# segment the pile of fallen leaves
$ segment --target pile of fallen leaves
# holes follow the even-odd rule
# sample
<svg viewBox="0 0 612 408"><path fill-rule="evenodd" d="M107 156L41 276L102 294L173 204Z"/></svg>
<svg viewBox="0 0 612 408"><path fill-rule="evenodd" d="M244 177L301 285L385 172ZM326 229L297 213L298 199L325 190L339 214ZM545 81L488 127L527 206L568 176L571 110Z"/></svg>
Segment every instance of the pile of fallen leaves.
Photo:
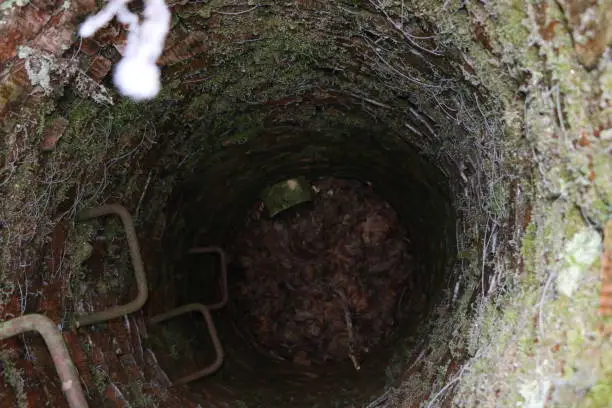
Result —
<svg viewBox="0 0 612 408"><path fill-rule="evenodd" d="M307 365L350 358L357 369L364 353L387 339L398 323L398 311L402 302L406 302L413 285L413 259L410 253L410 243L394 209L375 194L370 186L355 180L327 178L313 182L314 198L313 203L286 211L271 219L264 216L262 206L253 209L231 253L243 275L233 286L232 299L236 326L256 348L276 357Z"/></svg>

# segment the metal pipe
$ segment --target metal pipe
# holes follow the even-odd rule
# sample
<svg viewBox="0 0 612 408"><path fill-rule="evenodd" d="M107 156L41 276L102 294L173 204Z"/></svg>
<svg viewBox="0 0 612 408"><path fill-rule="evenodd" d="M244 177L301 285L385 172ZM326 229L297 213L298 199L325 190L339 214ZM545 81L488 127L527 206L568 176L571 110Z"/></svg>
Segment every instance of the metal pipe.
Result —
<svg viewBox="0 0 612 408"><path fill-rule="evenodd" d="M211 374L218 370L223 363L224 357L224 351L216 330L213 319L208 307L204 305L196 303L192 303L177 308L162 314L156 316L150 319L150 324L155 324L189 312L200 312L204 316L213 344L216 354L216 358L213 363L189 375L183 377L173 382L173 385L178 385L187 383Z"/></svg>
<svg viewBox="0 0 612 408"><path fill-rule="evenodd" d="M28 314L0 324L0 341L28 331L36 331L42 336L49 350L61 381L61 387L71 408L89 408L80 383L78 372L72 361L63 338L56 324L46 316L39 314Z"/></svg>
<svg viewBox="0 0 612 408"><path fill-rule="evenodd" d="M77 220L82 221L111 214L118 215L122 221L128 243L130 254L138 289L138 294L135 299L124 305L116 306L103 311L97 312L91 314L78 316L76 319L76 327L89 325L113 319L137 311L146 303L148 296L148 289L144 265L140 254L140 250L138 240L131 216L127 210L122 206L118 204L108 204L100 207L86 210L80 213Z"/></svg>
<svg viewBox="0 0 612 408"><path fill-rule="evenodd" d="M218 253L220 257L221 273L222 297L220 301L216 303L211 305L207 305L208 310L216 310L222 308L227 304L228 300L227 268L227 259L225 251L221 248L216 246L210 246L208 247L197 247L191 249L187 252L191 254L210 253Z"/></svg>

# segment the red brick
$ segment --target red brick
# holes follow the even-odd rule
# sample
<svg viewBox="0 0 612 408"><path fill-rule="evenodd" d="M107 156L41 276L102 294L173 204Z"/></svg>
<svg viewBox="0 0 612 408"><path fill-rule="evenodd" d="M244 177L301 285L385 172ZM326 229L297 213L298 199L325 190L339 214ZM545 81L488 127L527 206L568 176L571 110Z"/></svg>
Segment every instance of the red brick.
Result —
<svg viewBox="0 0 612 408"><path fill-rule="evenodd" d="M100 55L97 55L92 58L89 67L87 71L88 76L92 79L97 83L102 82L109 72L112 66L112 62L108 59Z"/></svg>
<svg viewBox="0 0 612 408"><path fill-rule="evenodd" d="M68 120L62 117L57 117L47 126L43 132L43 140L40 147L42 151L50 151L54 149L56 145L59 140L63 135L69 123ZM53 259L52 257L53 265L50 269L55 272L55 265L59 265L61 264L55 261L55 253ZM65 241L65 235L64 238Z"/></svg>
<svg viewBox="0 0 612 408"><path fill-rule="evenodd" d="M133 350L134 357L139 366L144 367L144 353L142 345L142 339L140 335L140 329L138 321L143 319L130 318L131 320L131 339Z"/></svg>
<svg viewBox="0 0 612 408"><path fill-rule="evenodd" d="M129 408L131 407L129 403L123 394L119 389L114 383L110 383L107 387L105 392L105 396L108 400L108 401L112 403L114 407L121 408Z"/></svg>
<svg viewBox="0 0 612 408"><path fill-rule="evenodd" d="M23 45L38 34L51 17L50 13L36 7L31 4L16 9L3 19L8 23L0 25L0 38L3 38L0 42L0 62L4 62L17 55L17 45Z"/></svg>
<svg viewBox="0 0 612 408"><path fill-rule="evenodd" d="M170 387L172 383L169 378L165 372L158 363L157 359L151 349L146 349L144 353L145 365L145 373L148 379L156 382L160 384L164 387Z"/></svg>

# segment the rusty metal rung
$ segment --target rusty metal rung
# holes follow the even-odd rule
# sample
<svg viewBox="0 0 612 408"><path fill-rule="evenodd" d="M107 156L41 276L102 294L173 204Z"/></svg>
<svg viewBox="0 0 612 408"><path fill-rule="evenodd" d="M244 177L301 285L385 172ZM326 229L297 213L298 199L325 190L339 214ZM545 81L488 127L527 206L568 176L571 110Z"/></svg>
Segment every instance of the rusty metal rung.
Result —
<svg viewBox="0 0 612 408"><path fill-rule="evenodd" d="M220 301L211 305L205 305L198 303L194 303L182 306L151 318L149 323L156 324L188 312L198 311L202 313L205 319L216 353L216 360L210 365L189 375L183 377L174 382L173 385L184 384L211 374L218 370L223 363L224 357L224 353L223 348L218 336L210 310L216 310L222 308L228 303L227 267L226 254L222 248L215 246L207 247L195 247L187 252L191 254L212 253L218 253L220 257L221 271L221 285L222 293Z"/></svg>
<svg viewBox="0 0 612 408"><path fill-rule="evenodd" d="M108 204L100 207L86 210L80 213L78 217L78 221L82 221L107 215L114 214L119 216L122 221L128 243L132 265L133 267L138 289L138 293L136 298L124 305L115 306L105 310L86 315L78 316L76 320L76 327L84 326L102 322L126 315L134 312L138 310L146 303L148 296L148 287L143 263L140 252L139 244L131 215L124 207L118 204Z"/></svg>
<svg viewBox="0 0 612 408"><path fill-rule="evenodd" d="M156 324L161 322L186 313L196 311L201 313L204 317L215 349L216 355L215 361L211 364L193 373L183 377L173 382L173 385L185 384L213 373L219 369L223 363L224 357L224 352L216 330L212 316L208 307L202 304L196 303L192 303L177 308L162 314L156 316L150 319L150 324Z"/></svg>
<svg viewBox="0 0 612 408"><path fill-rule="evenodd" d="M72 361L64 340L57 326L52 320L45 316L40 314L29 314L0 323L0 341L28 331L36 331L42 336L49 350L57 372L60 378L63 391L70 407L73 408L89 408L83 392L76 367Z"/></svg>
<svg viewBox="0 0 612 408"><path fill-rule="evenodd" d="M221 271L221 281L222 297L220 301L216 303L211 305L207 305L209 310L216 310L222 308L227 304L228 300L227 268L227 257L224 250L222 248L215 246L209 246L207 247L197 247L190 249L188 253L191 254L214 253L218 253L220 257Z"/></svg>

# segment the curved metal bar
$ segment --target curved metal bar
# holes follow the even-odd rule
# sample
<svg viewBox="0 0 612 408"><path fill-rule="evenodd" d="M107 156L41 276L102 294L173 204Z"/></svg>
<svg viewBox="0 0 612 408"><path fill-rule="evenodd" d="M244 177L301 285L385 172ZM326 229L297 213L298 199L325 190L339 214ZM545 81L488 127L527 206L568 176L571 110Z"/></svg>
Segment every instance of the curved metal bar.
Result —
<svg viewBox="0 0 612 408"><path fill-rule="evenodd" d="M78 372L72 361L63 338L55 323L46 316L39 314L28 314L0 324L0 341L22 333L30 331L36 331L42 336L49 350L62 384L62 390L71 408L89 408L80 383Z"/></svg>
<svg viewBox="0 0 612 408"><path fill-rule="evenodd" d="M177 308L162 314L156 316L150 319L150 324L155 324L189 312L200 312L204 316L213 344L216 354L215 362L189 375L183 377L173 382L173 385L178 385L187 383L211 374L218 370L223 363L224 357L224 351L220 341L210 312L208 307L204 305L196 303L192 303Z"/></svg>
<svg viewBox="0 0 612 408"><path fill-rule="evenodd" d="M138 289L138 294L135 299L124 305L116 306L106 310L86 315L78 316L76 320L76 327L89 325L113 319L137 311L146 303L148 296L148 289L144 265L140 254L140 250L138 240L131 216L127 210L122 206L118 204L110 204L95 208L86 210L80 213L77 220L81 221L112 214L118 215L122 221L129 247L130 254Z"/></svg>
<svg viewBox="0 0 612 408"><path fill-rule="evenodd" d="M220 301L216 303L211 305L207 305L208 310L216 310L222 308L227 304L228 300L227 268L227 257L225 252L222 248L215 246L210 246L208 247L197 247L191 249L187 252L191 254L210 253L218 253L220 257L221 271L222 297Z"/></svg>

